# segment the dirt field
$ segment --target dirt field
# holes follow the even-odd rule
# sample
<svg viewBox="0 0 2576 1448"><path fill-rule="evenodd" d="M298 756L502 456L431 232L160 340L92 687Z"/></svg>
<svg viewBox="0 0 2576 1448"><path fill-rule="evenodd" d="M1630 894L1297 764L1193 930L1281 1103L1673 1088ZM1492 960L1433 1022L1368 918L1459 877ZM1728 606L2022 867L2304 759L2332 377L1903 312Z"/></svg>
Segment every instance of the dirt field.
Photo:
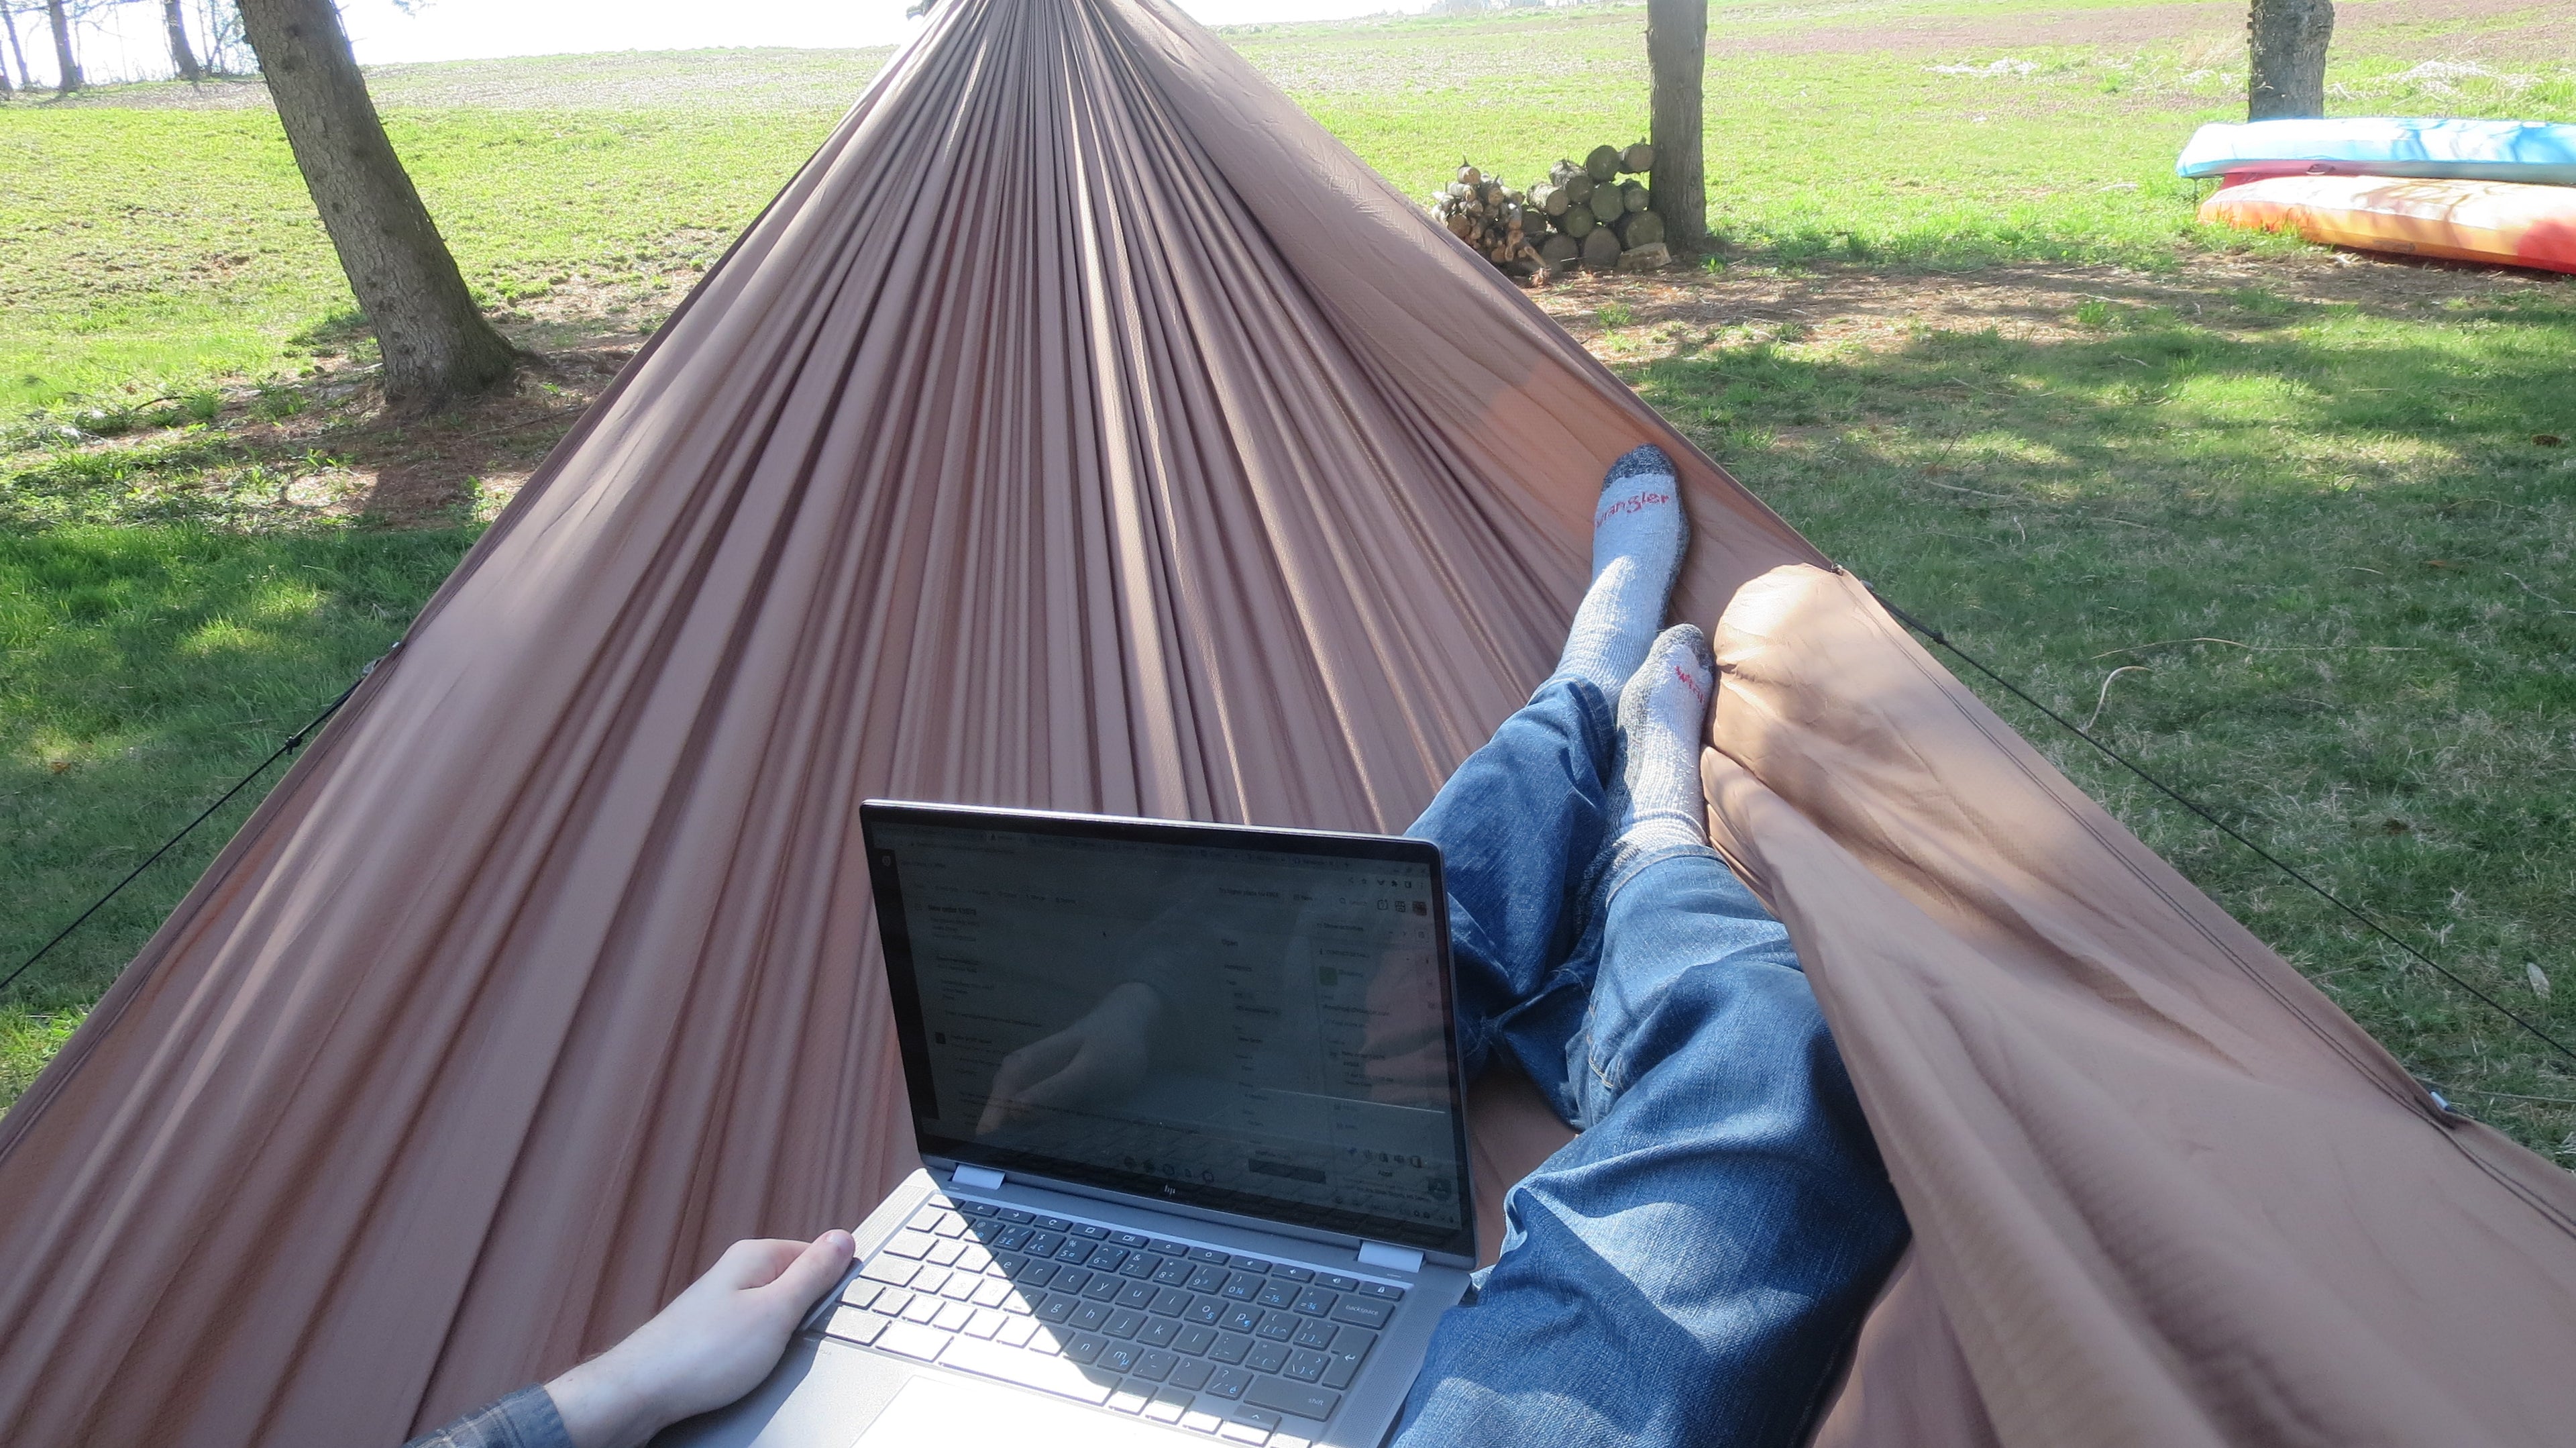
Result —
<svg viewBox="0 0 2576 1448"><path fill-rule="evenodd" d="M1983 332L2021 341L2063 341L2094 334L2074 314L2088 300L2169 309L2185 315L2244 317L2237 301L2251 291L2293 302L2355 306L2377 316L2430 318L2465 304L2537 292L2576 294L2576 280L2499 269L2379 259L2355 253L2309 252L2286 258L2213 257L2186 262L2174 272L2149 274L2116 267L2010 263L1960 275L1853 269L1794 274L1582 275L1532 293L1541 308L1607 362L1644 362L1733 328L1795 326L1812 342L1853 341L1872 351L1891 347L1925 331ZM1603 312L1625 308L1619 326L1604 327Z"/></svg>

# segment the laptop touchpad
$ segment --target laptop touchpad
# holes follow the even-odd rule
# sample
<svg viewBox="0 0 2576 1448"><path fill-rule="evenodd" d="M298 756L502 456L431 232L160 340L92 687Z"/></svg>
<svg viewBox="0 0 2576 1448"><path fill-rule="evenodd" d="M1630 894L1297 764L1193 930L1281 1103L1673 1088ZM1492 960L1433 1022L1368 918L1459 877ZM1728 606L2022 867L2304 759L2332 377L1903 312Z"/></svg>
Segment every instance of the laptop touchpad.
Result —
<svg viewBox="0 0 2576 1448"><path fill-rule="evenodd" d="M977 1448L987 1445L1048 1445L1052 1448L1109 1448L1113 1445L1134 1445L1155 1436L1134 1421L1073 1405L1035 1397L1012 1388L971 1384L942 1376L924 1375L912 1378L853 1448L914 1448L935 1443Z"/></svg>

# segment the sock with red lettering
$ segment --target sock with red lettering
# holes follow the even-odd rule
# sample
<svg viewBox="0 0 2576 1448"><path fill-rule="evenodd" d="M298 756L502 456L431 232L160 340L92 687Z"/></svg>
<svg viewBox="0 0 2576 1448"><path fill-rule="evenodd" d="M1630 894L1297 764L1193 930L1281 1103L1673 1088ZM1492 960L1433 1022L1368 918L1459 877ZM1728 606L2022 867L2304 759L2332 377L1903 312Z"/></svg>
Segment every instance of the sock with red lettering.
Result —
<svg viewBox="0 0 2576 1448"><path fill-rule="evenodd" d="M1625 454L1609 468L1594 516L1593 579L1579 607L1553 678L1580 678L1594 683L1606 695L1614 695L1637 670L1663 619L1687 541L1687 524L1680 502L1673 463L1661 449L1647 444Z"/></svg>
<svg viewBox="0 0 2576 1448"><path fill-rule="evenodd" d="M1619 774L1609 802L1616 850L1626 858L1665 846L1708 847L1699 760L1707 732L1714 667L1708 642L1700 629L1685 623L1664 631L1654 639L1641 666L1623 687L1618 702Z"/></svg>

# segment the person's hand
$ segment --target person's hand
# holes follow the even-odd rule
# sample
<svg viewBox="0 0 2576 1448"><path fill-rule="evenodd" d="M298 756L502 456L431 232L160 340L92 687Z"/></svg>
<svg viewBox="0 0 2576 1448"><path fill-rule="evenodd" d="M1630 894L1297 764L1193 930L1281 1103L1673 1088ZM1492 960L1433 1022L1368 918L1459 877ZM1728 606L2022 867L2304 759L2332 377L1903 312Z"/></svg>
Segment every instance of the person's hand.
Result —
<svg viewBox="0 0 2576 1448"><path fill-rule="evenodd" d="M832 1229L810 1244L789 1240L747 1240L734 1243L707 1272L654 1317L608 1351L545 1384L575 1448L633 1448L673 1422L734 1402L760 1383L777 1363L797 1325L815 1300L839 1280L854 1256L854 1241L848 1232Z"/></svg>
<svg viewBox="0 0 2576 1448"><path fill-rule="evenodd" d="M1115 1099L1140 1085L1150 1066L1152 1028L1161 1009L1161 999L1149 986L1130 981L1114 989L1076 1024L1011 1053L1000 1065L976 1133L984 1136L1041 1107L1062 1107Z"/></svg>

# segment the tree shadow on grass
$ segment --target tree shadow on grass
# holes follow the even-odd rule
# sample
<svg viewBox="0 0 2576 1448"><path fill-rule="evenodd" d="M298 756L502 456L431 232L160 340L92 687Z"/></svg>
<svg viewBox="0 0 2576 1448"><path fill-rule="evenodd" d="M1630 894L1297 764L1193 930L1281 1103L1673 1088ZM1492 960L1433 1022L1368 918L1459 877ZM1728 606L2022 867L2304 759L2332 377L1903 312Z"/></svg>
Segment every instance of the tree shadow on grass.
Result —
<svg viewBox="0 0 2576 1448"><path fill-rule="evenodd" d="M387 416L362 364L210 398L167 400L122 416L83 413L77 435L50 421L34 432L39 445L0 454L0 821L0 974L13 968L307 721L399 636L498 507L624 365L639 338L612 334L531 360L509 391L432 416ZM50 955L0 1002L0 1008L38 1012L87 1005L150 935L283 770L272 770Z"/></svg>
<svg viewBox="0 0 2576 1448"><path fill-rule="evenodd" d="M2527 306L2432 322L2308 308L2290 326L2220 331L2167 312L2124 316L2054 340L1931 331L1880 348L1752 340L1636 364L1631 380L1819 546L2067 716L2108 740L2564 1038L2576 1038L2576 1005L2537 994L2529 975L2576 976L2576 905L2564 888L2576 860L2576 778L2565 744L2576 723L2576 588L2559 585L2576 544L2576 448L2537 440L2576 436L2565 359L2576 346L2576 306ZM2470 1104L2538 1149L2553 1150L2576 1115L2520 1096L2576 1096L2543 1045L2358 932L2353 923L2005 695L1983 692L2064 770L2320 983L2411 1067L2452 1089L2516 1093Z"/></svg>
<svg viewBox="0 0 2576 1448"><path fill-rule="evenodd" d="M2576 307L2576 278L2427 259L2381 258L2309 249L2288 257L2218 256L2196 258L2178 271L2154 273L2078 264L2010 263L1964 273L1830 263L1765 269L1740 266L1717 275L1687 272L1635 277L1580 277L1539 297L1579 337L1596 333L1597 308L1614 302L1624 322L1644 331L1713 329L1742 324L1814 322L1959 330L1984 328L2061 339L2103 325L2078 318L2164 318L2235 333L2300 325L2328 311L2397 322Z"/></svg>
<svg viewBox="0 0 2576 1448"><path fill-rule="evenodd" d="M0 455L0 528L188 522L223 530L270 532L345 526L442 527L484 518L512 493L631 357L638 338L578 349L531 355L505 390L430 414L395 414L383 408L370 365L335 365L300 378L112 411L92 410L32 431L43 446Z"/></svg>
<svg viewBox="0 0 2576 1448"><path fill-rule="evenodd" d="M471 542L471 529L352 529L266 535L216 531L186 522L112 527L78 524L32 532L0 531L0 625L11 641L0 661L0 878L7 881L8 908L0 913L0 972L14 967L307 721L392 642ZM56 950L7 996L6 1006L36 1010L87 1004L145 941L276 777L273 771Z"/></svg>

